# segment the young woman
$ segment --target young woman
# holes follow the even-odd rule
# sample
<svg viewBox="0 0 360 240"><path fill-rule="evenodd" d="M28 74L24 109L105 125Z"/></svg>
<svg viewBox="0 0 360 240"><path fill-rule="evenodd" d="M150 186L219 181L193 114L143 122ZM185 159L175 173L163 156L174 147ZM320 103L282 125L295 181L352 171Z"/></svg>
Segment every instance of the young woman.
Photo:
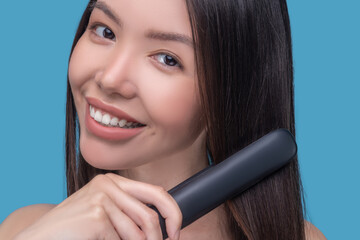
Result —
<svg viewBox="0 0 360 240"><path fill-rule="evenodd" d="M285 0L230 0L224 1L210 0L136 0L90 0L82 18L74 41L69 63L67 104L66 143L67 180L69 197L57 205L34 205L17 210L6 219L0 228L0 239L162 239L157 214L146 205L153 204L166 220L168 239L310 239L324 239L321 233L303 220L302 191L297 159L282 169L239 196L225 203L189 226L180 231L182 217L179 208L167 191L210 164L206 152L211 155L215 164L274 129L287 128L295 135L294 117L292 57L289 21Z"/></svg>

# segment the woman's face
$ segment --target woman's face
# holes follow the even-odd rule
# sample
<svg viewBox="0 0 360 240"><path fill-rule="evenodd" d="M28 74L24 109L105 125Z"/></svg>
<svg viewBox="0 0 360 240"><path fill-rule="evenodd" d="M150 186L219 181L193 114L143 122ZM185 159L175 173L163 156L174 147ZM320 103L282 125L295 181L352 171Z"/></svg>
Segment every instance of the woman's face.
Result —
<svg viewBox="0 0 360 240"><path fill-rule="evenodd" d="M197 146L194 142L204 141L200 121L200 111L190 22L184 0L138 0L134 1L124 0L102 0L97 2L89 20L88 27L78 42L72 54L69 66L69 77L80 124L80 149L86 161L95 167L106 169L122 169L134 167L159 159L165 159Z"/></svg>

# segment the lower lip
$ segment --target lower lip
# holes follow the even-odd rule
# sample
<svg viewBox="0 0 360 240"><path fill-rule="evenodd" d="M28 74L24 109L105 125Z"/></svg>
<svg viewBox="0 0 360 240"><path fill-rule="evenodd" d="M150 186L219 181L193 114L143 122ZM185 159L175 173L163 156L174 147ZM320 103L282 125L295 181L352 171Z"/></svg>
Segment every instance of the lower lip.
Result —
<svg viewBox="0 0 360 240"><path fill-rule="evenodd" d="M139 134L143 131L144 127L142 127L126 129L114 127L107 127L100 124L96 121L90 116L89 104L87 104L85 122L86 127L90 132L99 137L108 140L114 140L112 141L121 140L126 140L131 138Z"/></svg>

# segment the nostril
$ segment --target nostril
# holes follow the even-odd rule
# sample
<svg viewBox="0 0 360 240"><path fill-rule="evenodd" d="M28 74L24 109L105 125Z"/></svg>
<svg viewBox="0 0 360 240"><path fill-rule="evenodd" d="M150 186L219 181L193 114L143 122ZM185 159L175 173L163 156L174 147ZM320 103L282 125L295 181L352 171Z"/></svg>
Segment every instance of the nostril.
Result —
<svg viewBox="0 0 360 240"><path fill-rule="evenodd" d="M103 76L103 71L100 71L96 72L96 73L94 77L95 82L98 84L100 84L100 82Z"/></svg>
<svg viewBox="0 0 360 240"><path fill-rule="evenodd" d="M130 99L135 97L136 95L136 88L133 84L129 82L124 82L119 88L117 93L123 97L127 99Z"/></svg>
<svg viewBox="0 0 360 240"><path fill-rule="evenodd" d="M127 79L115 78L108 74L105 75L100 73L95 75L95 81L98 87L104 92L108 95L121 95L123 98L130 99L136 96L136 87L133 83L133 82Z"/></svg>

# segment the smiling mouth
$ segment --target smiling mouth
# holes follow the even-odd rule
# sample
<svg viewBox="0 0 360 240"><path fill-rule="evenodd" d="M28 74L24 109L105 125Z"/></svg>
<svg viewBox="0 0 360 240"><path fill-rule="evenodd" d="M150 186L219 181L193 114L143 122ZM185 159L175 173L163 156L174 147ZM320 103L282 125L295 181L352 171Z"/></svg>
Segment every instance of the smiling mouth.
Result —
<svg viewBox="0 0 360 240"><path fill-rule="evenodd" d="M96 108L89 104L90 116L92 118L97 122L104 126L112 128L121 128L125 129L138 128L146 126L146 125L136 122L132 122L125 119L120 119L117 117L113 116L109 113L105 112L102 110Z"/></svg>

